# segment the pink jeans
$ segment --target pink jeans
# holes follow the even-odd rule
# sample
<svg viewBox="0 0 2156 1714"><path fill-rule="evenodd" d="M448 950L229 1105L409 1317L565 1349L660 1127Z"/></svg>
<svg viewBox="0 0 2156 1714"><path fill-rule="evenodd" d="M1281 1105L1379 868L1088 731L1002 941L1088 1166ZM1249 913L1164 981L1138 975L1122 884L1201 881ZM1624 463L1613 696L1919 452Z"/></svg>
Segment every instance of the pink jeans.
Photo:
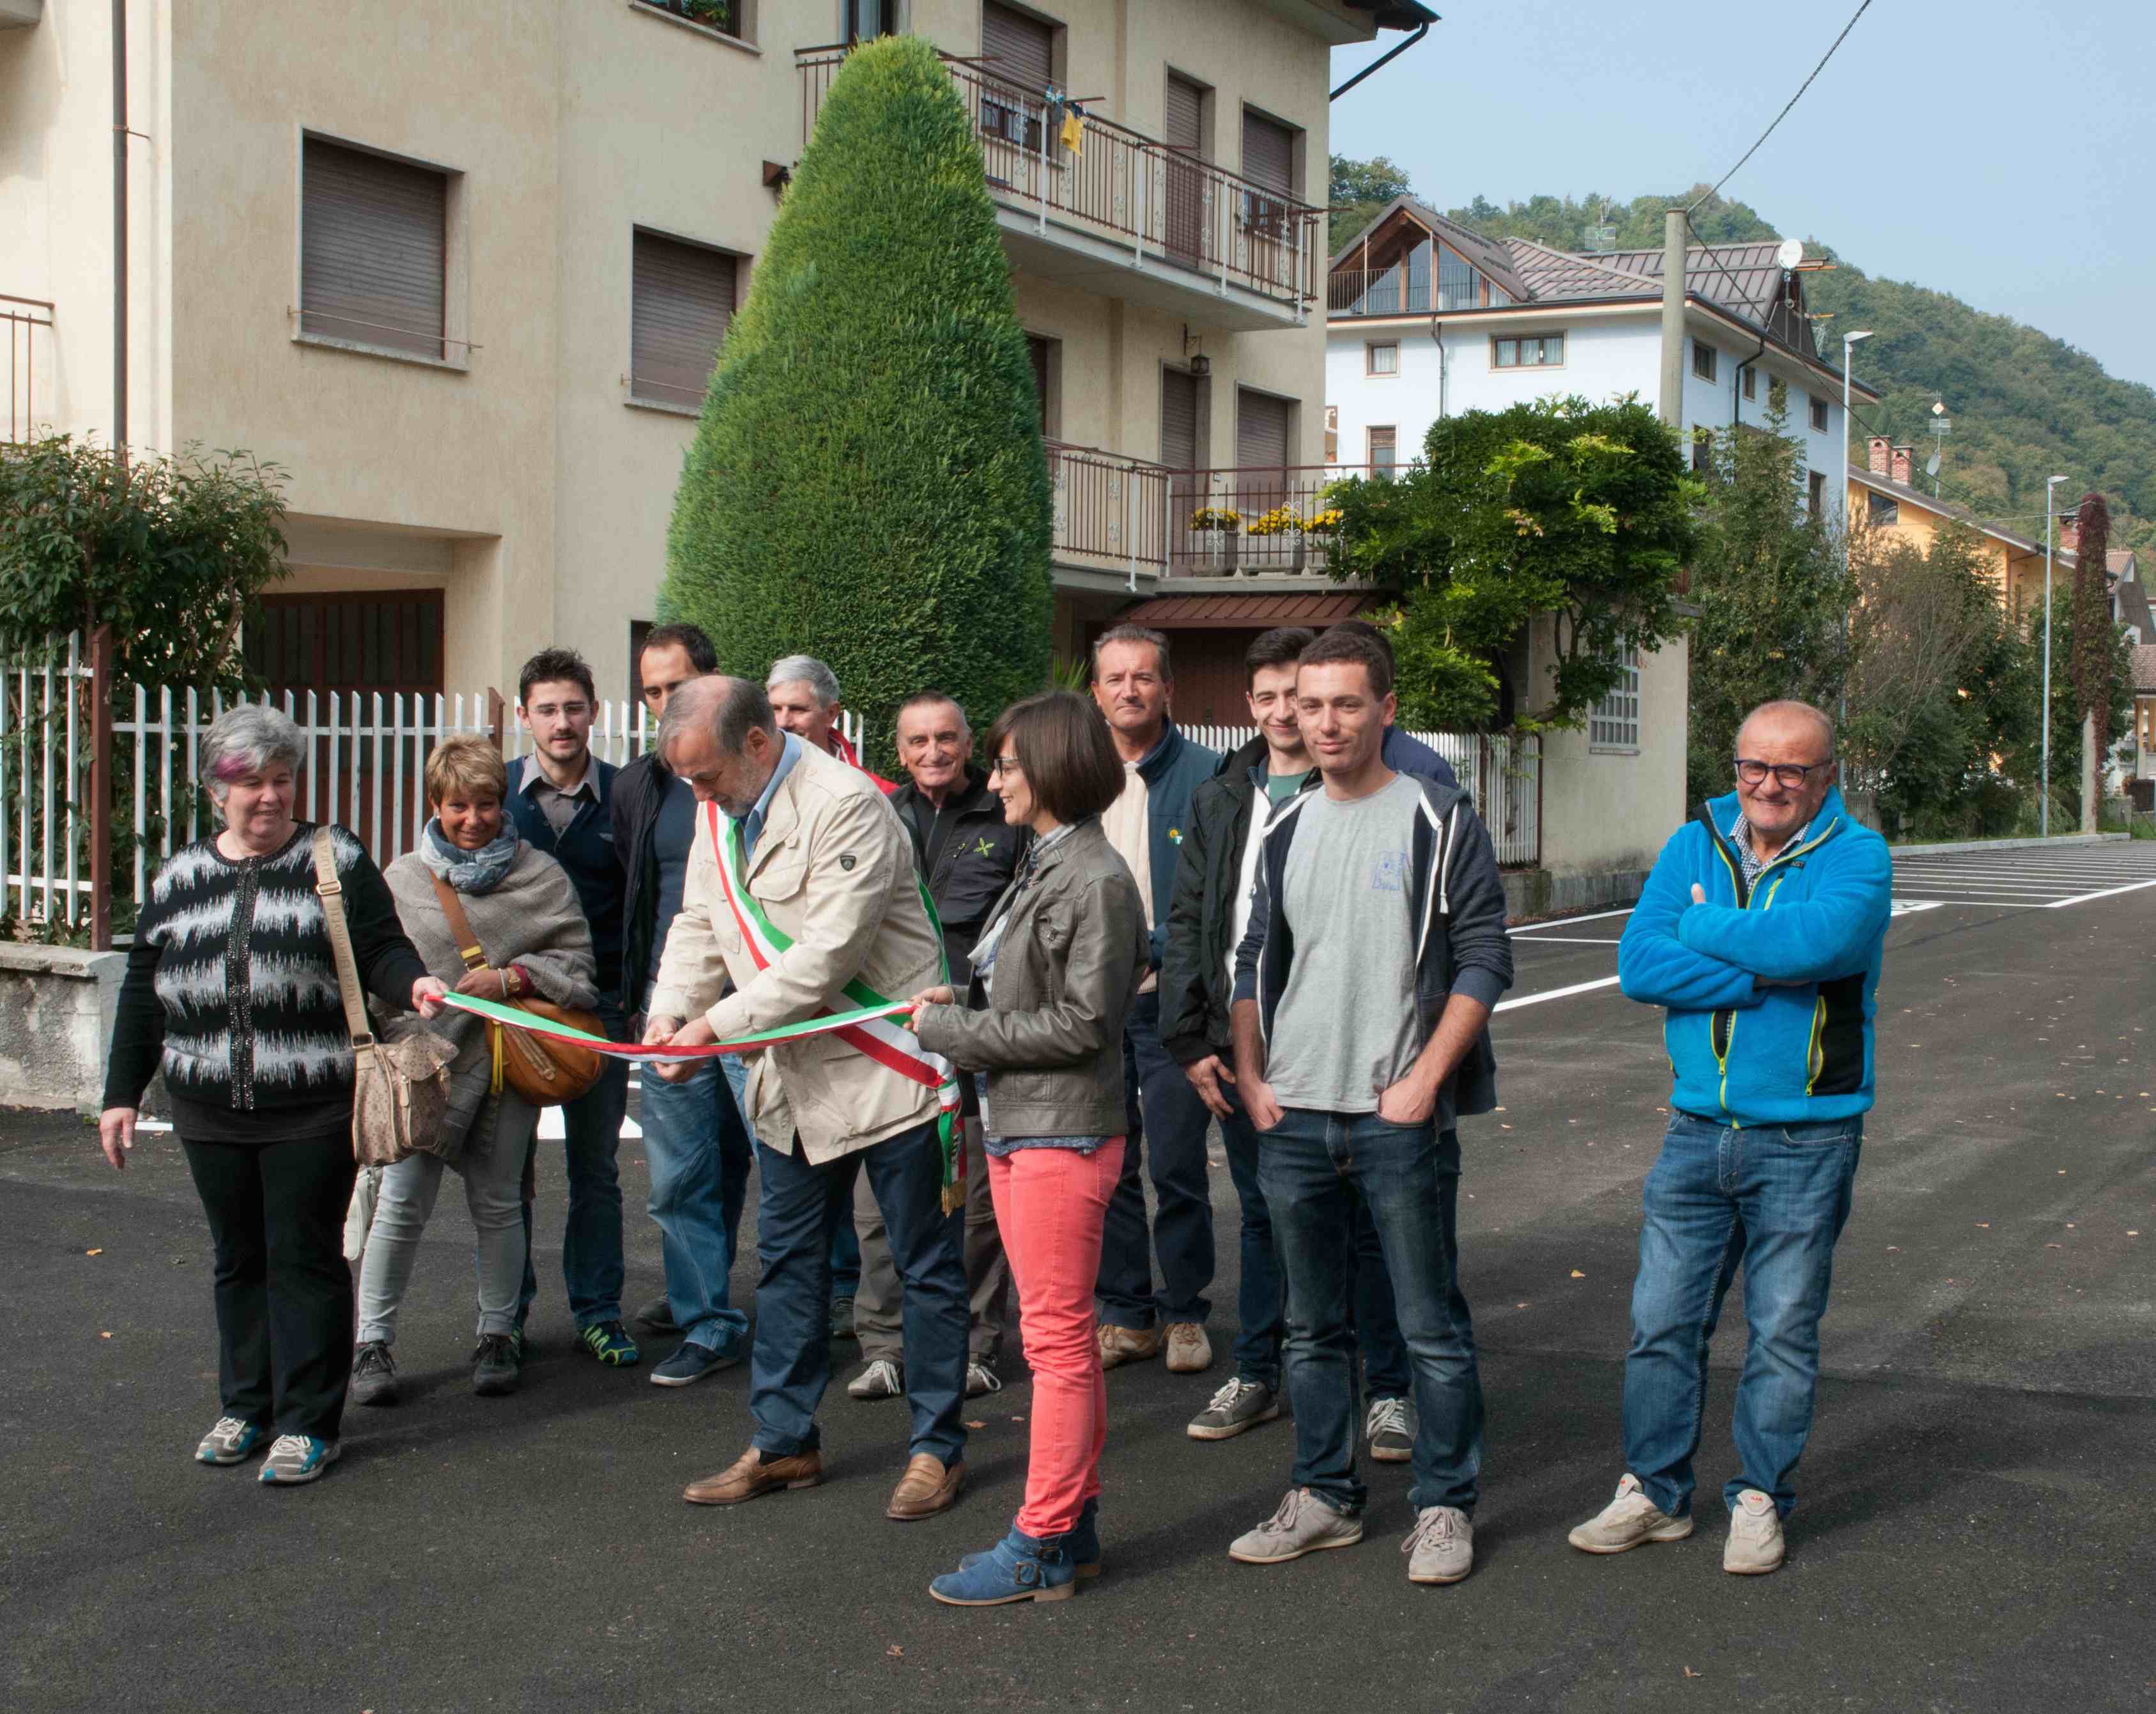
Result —
<svg viewBox="0 0 2156 1714"><path fill-rule="evenodd" d="M1065 1148L1036 1147L988 1157L988 1178L997 1220L1018 1293L1022 1342L1034 1381L1027 1486L1016 1527L1036 1540L1063 1536L1075 1528L1085 1504L1101 1492L1098 1467L1106 1434L1106 1388L1098 1348L1094 1296L1106 1212L1119 1178L1126 1140L1116 1137L1090 1154Z"/></svg>

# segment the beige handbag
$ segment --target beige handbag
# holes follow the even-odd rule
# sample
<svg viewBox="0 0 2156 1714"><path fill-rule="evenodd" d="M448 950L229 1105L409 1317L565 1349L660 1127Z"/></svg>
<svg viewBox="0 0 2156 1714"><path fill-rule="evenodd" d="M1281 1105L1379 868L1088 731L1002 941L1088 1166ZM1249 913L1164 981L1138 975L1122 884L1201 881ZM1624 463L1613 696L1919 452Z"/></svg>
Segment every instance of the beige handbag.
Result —
<svg viewBox="0 0 2156 1714"><path fill-rule="evenodd" d="M335 866L331 830L325 825L317 829L312 839L315 866L354 1056L353 1153L362 1167L393 1165L421 1148L444 1120L449 1097L449 1067L456 1052L449 1039L430 1030L414 1030L396 1040L379 1040L369 1028Z"/></svg>

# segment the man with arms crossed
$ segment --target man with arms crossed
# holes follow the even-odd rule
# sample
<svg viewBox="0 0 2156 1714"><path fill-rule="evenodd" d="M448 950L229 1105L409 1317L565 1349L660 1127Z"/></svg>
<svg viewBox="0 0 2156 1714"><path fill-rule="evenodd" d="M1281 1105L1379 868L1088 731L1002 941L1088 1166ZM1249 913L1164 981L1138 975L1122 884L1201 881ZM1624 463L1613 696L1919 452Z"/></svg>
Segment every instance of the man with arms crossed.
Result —
<svg viewBox="0 0 2156 1714"><path fill-rule="evenodd" d="M935 905L954 984L966 982L973 948L1031 838L1029 830L1009 825L985 772L972 766L973 736L963 707L945 693L928 690L906 698L896 717L896 748L908 778L891 797ZM996 1367L1009 1308L1011 1280L990 1198L974 1080L961 1078L966 1157L964 1247L971 1314L966 1396L978 1397L1002 1387ZM882 1217L865 1177L856 1186L855 1211L862 1273L853 1314L864 1367L846 1388L851 1398L865 1400L900 1396L903 1391L901 1293Z"/></svg>
<svg viewBox="0 0 2156 1714"><path fill-rule="evenodd" d="M1753 710L1738 735L1734 793L1710 802L1665 845L1620 942L1620 983L1628 998L1667 1008L1665 1042L1676 1080L1662 1149L1648 1175L1622 1402L1625 1470L1608 1506L1569 1534L1575 1548L1601 1555L1688 1537L1708 1350L1726 1291L1742 1265L1748 1339L1733 1411L1738 1470L1723 1490L1731 1522L1722 1563L1726 1573L1761 1575L1781 1566L1794 1474L1811 1428L1819 1362L1819 1324L1826 1307L1835 1246L1846 1219L1873 1085L1875 996L1891 908L1892 860L1880 835L1851 820L1835 788L1834 723L1810 705L1779 700Z"/></svg>
<svg viewBox="0 0 2156 1714"><path fill-rule="evenodd" d="M680 1388L740 1362L747 1356L747 1318L730 1300L730 1275L737 1254L738 1229L752 1156L751 1140L729 1082L721 1070L730 1060L701 1063L680 1083L649 1076L644 1081L640 1114L649 1170L649 1213L660 1229L666 1293L639 1311L639 1321L653 1331L681 1335L675 1350L651 1370L654 1384ZM639 1033L672 922L681 906L689 861L697 834L698 811L692 788L669 768L654 746L619 770L610 798L616 848L625 860L624 1008ZM706 634L690 624L655 627L639 651L638 676L645 707L661 720L671 697L687 682L716 670L716 651Z"/></svg>
<svg viewBox="0 0 2156 1714"><path fill-rule="evenodd" d="M1264 832L1250 921L1238 951L1233 1010L1236 1087L1262 1140L1259 1176L1287 1278L1286 1378L1296 1422L1294 1485L1273 1516L1231 1544L1232 1558L1269 1565L1360 1541L1366 1490L1354 1470L1355 1375L1349 1324L1354 1193L1368 1203L1390 1276L1419 1405L1410 1497L1418 1517L1406 1543L1411 1582L1453 1583L1470 1573L1484 1415L1470 1312L1458 1281L1455 1225L1460 1159L1455 1117L1495 1106L1495 1065L1486 1023L1512 976L1503 890L1490 839L1461 793L1387 768L1380 752L1394 706L1389 654L1369 637L1322 637L1302 655L1296 690L1300 726L1324 783L1286 803Z"/></svg>
<svg viewBox="0 0 2156 1714"><path fill-rule="evenodd" d="M924 1060L910 1031L886 1022L870 1035L819 1034L759 1052L748 1077L748 1116L757 1137L759 1280L752 1363L752 1443L731 1468L687 1486L690 1502L725 1505L821 1480L818 1409L831 1373L829 1320L831 1239L851 1222L855 1176L866 1171L886 1224L902 1289L906 1377L913 1421L912 1455L886 1513L907 1522L948 1509L962 1486L968 1303L957 1221L945 1213L937 1082L949 1069ZM647 1042L703 1044L854 1008L849 983L891 999L944 982L944 962L903 829L868 777L780 729L762 686L716 676L692 680L673 695L660 732L659 752L693 789L704 814L649 1003ZM651 1061L654 1075L679 1082L694 1061Z"/></svg>
<svg viewBox="0 0 2156 1714"><path fill-rule="evenodd" d="M1131 870L1145 906L1152 966L1132 1008L1124 1036L1127 1135L1122 1173L1106 1219L1097 1281L1100 1346L1104 1368L1152 1357L1166 1347L1166 1367L1177 1373L1200 1372L1214 1359L1204 1327L1216 1259L1205 1148L1207 1110L1162 1043L1158 974L1165 950L1167 922L1194 792L1219 767L1219 753L1186 740L1168 716L1173 685L1168 639L1159 632L1123 624L1105 633L1092 646L1093 693L1125 768L1125 789L1101 819L1105 836ZM1140 1162L1143 1157L1158 1206L1150 1234ZM1154 1293L1152 1260L1158 1249L1161 1289Z"/></svg>

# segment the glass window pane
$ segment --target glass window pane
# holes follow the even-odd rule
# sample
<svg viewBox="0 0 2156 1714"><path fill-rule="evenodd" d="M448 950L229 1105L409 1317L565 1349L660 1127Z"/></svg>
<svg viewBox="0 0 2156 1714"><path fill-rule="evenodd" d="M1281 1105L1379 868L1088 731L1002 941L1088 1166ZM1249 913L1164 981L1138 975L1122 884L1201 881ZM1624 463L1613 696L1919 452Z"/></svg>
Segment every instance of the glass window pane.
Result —
<svg viewBox="0 0 2156 1714"><path fill-rule="evenodd" d="M1500 339L1496 343L1496 367L1513 367L1518 362L1518 341L1512 339Z"/></svg>

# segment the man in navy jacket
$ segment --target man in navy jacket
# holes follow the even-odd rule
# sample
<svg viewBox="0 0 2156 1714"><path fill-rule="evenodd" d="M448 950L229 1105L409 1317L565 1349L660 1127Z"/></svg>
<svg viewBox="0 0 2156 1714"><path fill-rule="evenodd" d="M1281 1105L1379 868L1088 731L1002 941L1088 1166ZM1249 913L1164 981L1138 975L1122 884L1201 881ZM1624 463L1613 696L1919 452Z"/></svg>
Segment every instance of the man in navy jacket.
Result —
<svg viewBox="0 0 2156 1714"><path fill-rule="evenodd" d="M1666 844L1620 942L1620 980L1627 998L1666 1008L1665 1042L1674 1075L1669 1126L1647 1180L1624 1393L1625 1473L1609 1504L1568 1537L1580 1551L1604 1555L1688 1537L1707 1352L1725 1292L1742 1265L1748 1342L1733 1414L1739 1470L1723 1491L1732 1522L1722 1568L1738 1575L1771 1573L1784 1562L1783 1520L1794 1505L1793 1477L1810 1429L1834 1247L1847 1217L1872 1085L1875 997L1891 906L1892 860L1880 836L1851 821L1835 786L1834 723L1816 707L1784 700L1755 709L1738 735L1735 793L1712 800Z"/></svg>
<svg viewBox="0 0 2156 1714"><path fill-rule="evenodd" d="M520 675L518 716L531 737L533 752L512 768L508 810L521 837L563 865L592 929L603 1018L611 1034L619 1035L624 1022L614 1003L622 986L624 875L607 801L616 768L590 753L589 734L598 703L591 669L573 649L547 649L531 658ZM604 1365L622 1368L639 1362L641 1352L622 1325L620 1301L624 1276L621 1198L615 1157L627 1101L628 1062L609 1057L594 1088L562 1108L569 1198L562 1264L578 1344ZM528 1253L517 1329L519 1340L537 1286Z"/></svg>

